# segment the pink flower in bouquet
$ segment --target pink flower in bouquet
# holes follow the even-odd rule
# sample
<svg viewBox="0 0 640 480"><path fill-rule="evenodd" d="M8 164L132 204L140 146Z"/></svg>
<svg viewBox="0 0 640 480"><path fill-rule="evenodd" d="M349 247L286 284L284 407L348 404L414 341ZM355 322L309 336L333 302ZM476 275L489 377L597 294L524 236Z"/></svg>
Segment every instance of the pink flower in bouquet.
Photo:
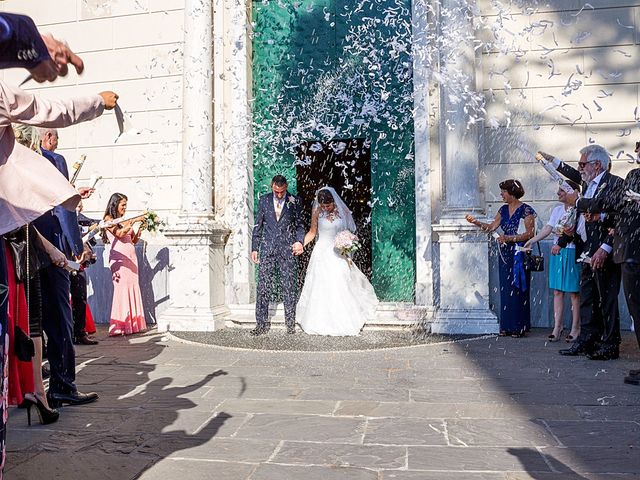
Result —
<svg viewBox="0 0 640 480"><path fill-rule="evenodd" d="M358 242L358 237L354 234L348 230L340 231L336 236L335 241L335 247L342 252L343 251L348 251L353 248L354 244Z"/></svg>

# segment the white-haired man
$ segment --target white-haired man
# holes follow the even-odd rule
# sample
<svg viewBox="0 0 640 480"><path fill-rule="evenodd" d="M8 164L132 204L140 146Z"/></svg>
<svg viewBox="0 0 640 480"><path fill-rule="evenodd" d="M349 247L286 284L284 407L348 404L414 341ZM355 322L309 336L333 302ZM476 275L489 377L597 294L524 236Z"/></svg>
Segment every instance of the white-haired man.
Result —
<svg viewBox="0 0 640 480"><path fill-rule="evenodd" d="M612 194L605 197L589 199L580 199L577 204L579 210L593 213L606 212L614 212L618 214L618 222L616 226L616 242L613 255L614 261L622 265L622 280L627 305L634 325L637 342L640 348L640 201L635 197L633 192L640 193L640 168L635 168L628 173L621 188ZM640 386L640 368L630 370L624 381L625 383ZM636 163L640 163L640 142L636 142L635 150L636 156Z"/></svg>
<svg viewBox="0 0 640 480"><path fill-rule="evenodd" d="M609 230L615 227L617 216L613 213L606 214L583 213L579 217L573 237L576 247L576 258L584 260L580 282L580 302L581 334L570 348L560 350L559 354L573 356L586 354L588 358L595 360L607 360L619 358L620 320L618 304L621 276L620 266L614 262L611 254L614 240ZM610 195L622 186L623 179L610 173L610 157L605 148L599 145L588 145L580 150L580 157L577 170L548 154L540 152L564 176L577 183L581 183L585 198L600 198ZM562 247L568 238L564 235L557 244Z"/></svg>

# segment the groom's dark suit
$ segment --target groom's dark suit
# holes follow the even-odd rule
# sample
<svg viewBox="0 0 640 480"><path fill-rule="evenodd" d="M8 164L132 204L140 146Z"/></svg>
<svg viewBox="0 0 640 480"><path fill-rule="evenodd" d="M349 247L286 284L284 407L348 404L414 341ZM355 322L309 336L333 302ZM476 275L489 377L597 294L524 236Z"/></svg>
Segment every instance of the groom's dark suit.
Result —
<svg viewBox="0 0 640 480"><path fill-rule="evenodd" d="M262 196L259 200L257 216L252 235L252 251L259 252L259 275L257 288L256 311L256 319L257 327L262 328L267 327L267 322L269 302L269 293L275 286L277 279L275 270L279 270L284 300L285 320L287 327L291 328L295 327L295 311L297 299L297 261L292 252L292 245L297 242L304 243L305 230L302 224L300 200L287 192L284 198L280 220L277 219L274 203L274 194L270 193Z"/></svg>

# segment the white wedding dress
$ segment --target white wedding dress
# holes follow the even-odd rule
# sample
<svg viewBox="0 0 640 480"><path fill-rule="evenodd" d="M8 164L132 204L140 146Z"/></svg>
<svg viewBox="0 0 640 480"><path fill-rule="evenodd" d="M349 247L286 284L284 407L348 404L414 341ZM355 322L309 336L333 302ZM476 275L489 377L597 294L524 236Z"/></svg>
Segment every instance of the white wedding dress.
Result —
<svg viewBox="0 0 640 480"><path fill-rule="evenodd" d="M296 318L304 332L308 334L338 336L357 336L367 320L373 318L378 302L374 289L366 277L352 261L351 267L344 257L335 250L334 243L336 235L347 228L346 222L340 218L336 218L332 221L321 214L318 220L318 237L309 262L303 287L296 309Z"/></svg>

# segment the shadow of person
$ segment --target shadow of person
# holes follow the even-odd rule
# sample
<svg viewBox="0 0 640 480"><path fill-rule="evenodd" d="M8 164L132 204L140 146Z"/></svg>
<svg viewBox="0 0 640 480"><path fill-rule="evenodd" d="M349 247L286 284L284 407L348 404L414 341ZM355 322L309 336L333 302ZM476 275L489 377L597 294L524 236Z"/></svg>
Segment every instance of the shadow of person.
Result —
<svg viewBox="0 0 640 480"><path fill-rule="evenodd" d="M169 298L168 293L167 272L170 262L169 249L165 247L160 248L153 257L155 263L153 267L148 258L148 255L153 246L143 240L140 240L142 247L136 249L138 263L139 279L144 313L147 324L157 324L157 309L160 304L168 302ZM162 290L160 298L156 298L156 294L154 284L157 286L156 276L165 271L164 280L164 287Z"/></svg>
<svg viewBox="0 0 640 480"><path fill-rule="evenodd" d="M533 448L520 447L522 448L508 448L507 452L517 458L528 475L533 479L548 480L550 473L562 474L562 478L566 478L570 480L589 480L588 478L581 475L576 472L567 465L556 458L547 453L543 453Z"/></svg>
<svg viewBox="0 0 640 480"><path fill-rule="evenodd" d="M231 420L235 421L233 429L240 420L225 412L214 410L220 400L206 397L219 377L227 375L226 371L214 367L207 373L184 368L189 362L191 352L179 346L168 347L160 334L136 336L104 340L97 349L78 350L78 388L82 391L94 390L101 396L97 402L77 407L61 407L59 421L44 428L26 428L26 414L24 410L11 409L8 438L12 440L5 470L9 478L32 478L36 472L39 479L80 478L129 479L137 478L160 461L178 451L207 444Z"/></svg>

